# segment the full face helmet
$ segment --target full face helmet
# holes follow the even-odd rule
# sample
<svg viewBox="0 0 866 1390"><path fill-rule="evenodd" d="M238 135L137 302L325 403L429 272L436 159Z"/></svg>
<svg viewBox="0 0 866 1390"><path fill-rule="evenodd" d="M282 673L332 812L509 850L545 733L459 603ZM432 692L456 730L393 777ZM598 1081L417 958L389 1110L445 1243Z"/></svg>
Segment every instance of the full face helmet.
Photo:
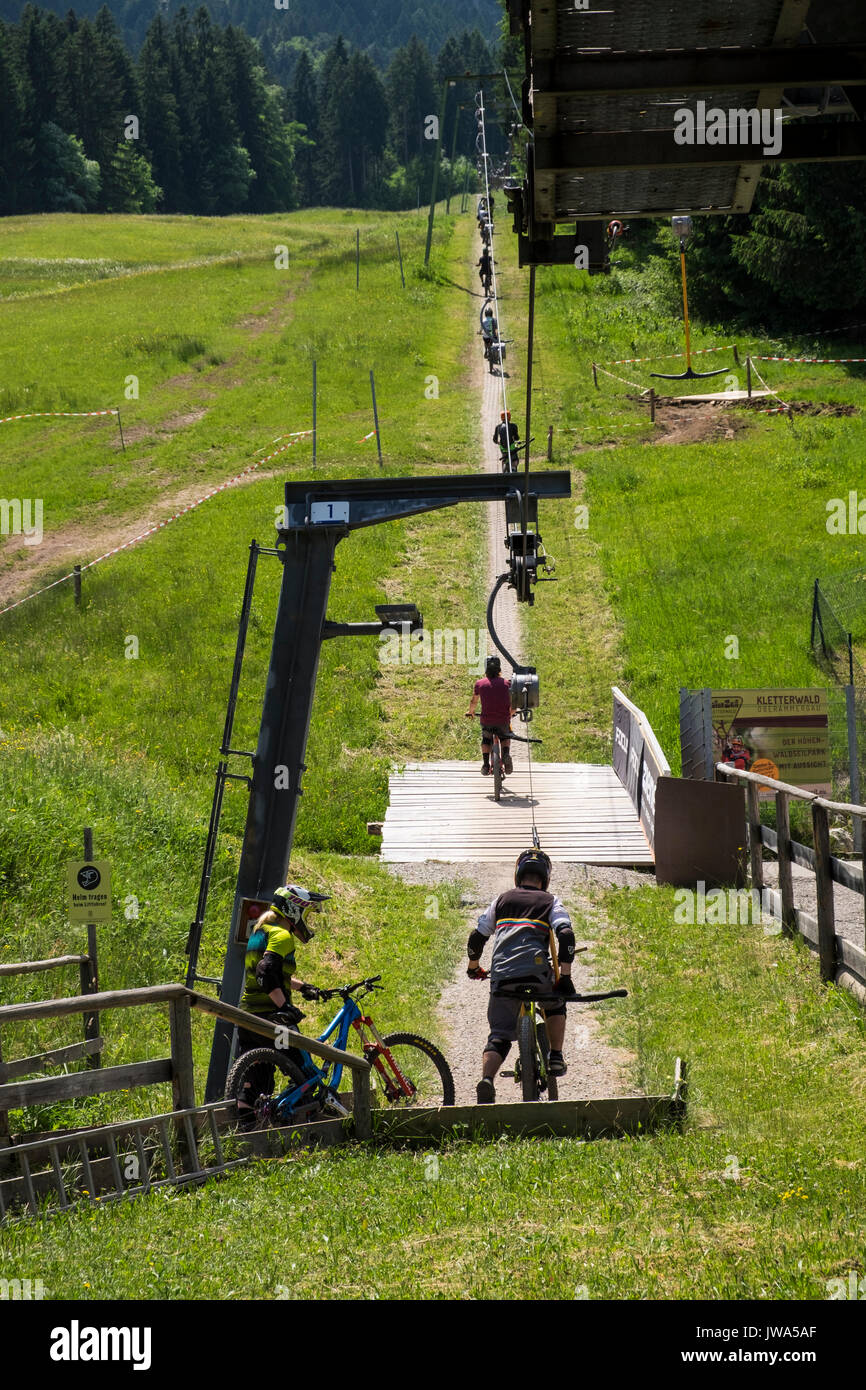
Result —
<svg viewBox="0 0 866 1390"><path fill-rule="evenodd" d="M501 662L499 658L495 656L489 656L486 661L485 672L487 677L491 680L500 675L501 671Z"/></svg>
<svg viewBox="0 0 866 1390"><path fill-rule="evenodd" d="M549 857L539 848L533 847L524 851L519 855L515 865L514 880L516 887L520 887L524 876L530 873L535 875L541 879L543 889L547 891L552 867Z"/></svg>
<svg viewBox="0 0 866 1390"><path fill-rule="evenodd" d="M272 909L286 919L294 936L303 943L309 942L316 934L306 921L307 914L322 912L322 903L329 900L330 896L318 893L293 884L275 889L271 904Z"/></svg>

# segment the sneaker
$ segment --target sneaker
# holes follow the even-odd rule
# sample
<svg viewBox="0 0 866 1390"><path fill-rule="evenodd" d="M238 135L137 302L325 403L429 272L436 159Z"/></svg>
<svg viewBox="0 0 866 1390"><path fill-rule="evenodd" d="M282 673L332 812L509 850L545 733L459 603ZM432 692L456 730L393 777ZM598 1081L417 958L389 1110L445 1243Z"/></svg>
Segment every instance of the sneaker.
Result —
<svg viewBox="0 0 866 1390"><path fill-rule="evenodd" d="M567 1071L567 1065L564 1060L562 1052L551 1050L549 1054L548 1067L549 1074L554 1077L560 1077L565 1075Z"/></svg>
<svg viewBox="0 0 866 1390"><path fill-rule="evenodd" d="M492 1104L495 1100L495 1089L493 1081L488 1078L483 1078L477 1085L476 1089L477 1101L478 1104Z"/></svg>
<svg viewBox="0 0 866 1390"><path fill-rule="evenodd" d="M482 765L480 770L482 775L491 775L491 769L489 761L485 760Z"/></svg>
<svg viewBox="0 0 866 1390"><path fill-rule="evenodd" d="M510 757L504 757L503 762L504 774L509 775L513 773L513 763Z"/></svg>

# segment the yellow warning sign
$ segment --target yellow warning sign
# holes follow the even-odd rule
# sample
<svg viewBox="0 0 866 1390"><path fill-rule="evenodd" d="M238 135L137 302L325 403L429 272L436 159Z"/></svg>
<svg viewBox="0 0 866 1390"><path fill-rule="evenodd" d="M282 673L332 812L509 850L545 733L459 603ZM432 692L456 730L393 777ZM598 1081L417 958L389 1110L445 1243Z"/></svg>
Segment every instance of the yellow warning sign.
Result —
<svg viewBox="0 0 866 1390"><path fill-rule="evenodd" d="M72 922L95 923L109 921L112 914L110 864L106 861L91 860L87 861L67 861L69 917Z"/></svg>

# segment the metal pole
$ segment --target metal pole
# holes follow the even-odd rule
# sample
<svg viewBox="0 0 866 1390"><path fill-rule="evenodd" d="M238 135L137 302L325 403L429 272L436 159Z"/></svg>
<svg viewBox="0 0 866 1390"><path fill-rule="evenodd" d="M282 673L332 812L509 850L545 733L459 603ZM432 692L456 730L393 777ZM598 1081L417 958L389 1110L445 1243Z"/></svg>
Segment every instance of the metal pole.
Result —
<svg viewBox="0 0 866 1390"><path fill-rule="evenodd" d="M74 603L80 608L82 596L81 573L81 568L80 564L75 564L73 571Z"/></svg>
<svg viewBox="0 0 866 1390"><path fill-rule="evenodd" d="M265 896L285 881L292 845L320 652L320 640L330 590L336 545L342 533L338 528L323 525L288 534L269 666L234 905L228 935L221 999L225 1003L238 1005L243 990L245 948L234 940L244 898ZM216 1024L206 1090L206 1100L219 1100L223 1093L231 1052L233 1025L221 1019Z"/></svg>
<svg viewBox="0 0 866 1390"><path fill-rule="evenodd" d="M467 160L464 178L464 186L461 198L461 214L466 212L466 197L468 189L469 173L469 164Z"/></svg>
<svg viewBox="0 0 866 1390"><path fill-rule="evenodd" d="M849 631L847 635L848 658L849 670L849 682L853 687L854 681L853 654L853 644L852 635Z"/></svg>
<svg viewBox="0 0 866 1390"><path fill-rule="evenodd" d="M360 242L360 229L356 229L356 290L360 289L359 288L360 253L359 240Z"/></svg>
<svg viewBox="0 0 866 1390"><path fill-rule="evenodd" d="M125 442L122 427L120 411L118 408L117 413L117 419L122 449L125 453Z"/></svg>
<svg viewBox="0 0 866 1390"><path fill-rule="evenodd" d="M405 279L400 242L399 237L399 232L395 231L398 254L402 286L405 290Z"/></svg>
<svg viewBox="0 0 866 1390"><path fill-rule="evenodd" d="M441 160L442 137L448 89L447 83L443 83L442 95L438 119L436 149L432 180L430 209L428 223L424 265L428 265L431 250L439 172Z"/></svg>
<svg viewBox="0 0 866 1390"><path fill-rule="evenodd" d="M860 786L857 727L856 722L856 697L853 681L845 687L848 745L850 791L850 801L854 804L860 805ZM863 849L862 818L858 816L853 816L853 851L861 854Z"/></svg>
<svg viewBox="0 0 866 1390"><path fill-rule="evenodd" d="M371 367L370 372L370 378L375 430L379 464L382 465L382 453L379 426L373 369Z"/></svg>
<svg viewBox="0 0 866 1390"><path fill-rule="evenodd" d="M750 400L752 393L751 370L751 359L750 355L747 355L746 360L747 390L747 396Z"/></svg>
<svg viewBox="0 0 866 1390"><path fill-rule="evenodd" d="M529 297L526 394L525 410L524 459L525 482L523 493L523 517L522 521L524 558L523 571L523 583L527 584L527 540L529 497L529 476L530 462L528 442L531 436L531 411L532 375L534 336L534 315L536 266L531 264L529 279Z"/></svg>
<svg viewBox="0 0 866 1390"><path fill-rule="evenodd" d="M446 201L446 215L450 214L450 205L454 173L454 165L459 122L460 105L456 100L456 91L455 94L454 128L450 161L448 184L448 191Z"/></svg>
<svg viewBox="0 0 866 1390"><path fill-rule="evenodd" d="M313 359L312 368L312 459L314 465L317 457L317 363Z"/></svg>

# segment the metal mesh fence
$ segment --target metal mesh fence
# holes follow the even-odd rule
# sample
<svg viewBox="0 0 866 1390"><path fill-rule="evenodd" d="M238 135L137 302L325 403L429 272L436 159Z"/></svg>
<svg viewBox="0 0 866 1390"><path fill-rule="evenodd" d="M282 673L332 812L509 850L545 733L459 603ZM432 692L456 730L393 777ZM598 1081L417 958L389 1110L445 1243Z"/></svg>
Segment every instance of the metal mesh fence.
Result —
<svg viewBox="0 0 866 1390"><path fill-rule="evenodd" d="M830 679L828 700L833 791L836 799L861 803L866 786L866 670L860 659L866 648L866 569L855 569L824 580L816 579L814 586L811 625L811 645L815 660ZM849 753L849 735L857 752L857 767L853 787ZM851 694L846 696L845 686L851 686Z"/></svg>

